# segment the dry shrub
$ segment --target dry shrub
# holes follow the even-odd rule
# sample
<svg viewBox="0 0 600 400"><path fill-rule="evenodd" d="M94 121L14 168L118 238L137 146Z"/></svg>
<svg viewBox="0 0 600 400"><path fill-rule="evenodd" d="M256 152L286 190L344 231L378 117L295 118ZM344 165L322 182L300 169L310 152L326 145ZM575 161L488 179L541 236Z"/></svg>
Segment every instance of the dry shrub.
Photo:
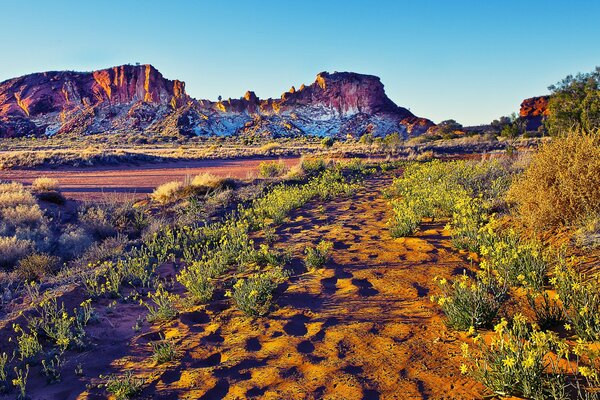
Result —
<svg viewBox="0 0 600 400"><path fill-rule="evenodd" d="M287 171L287 168L283 161L265 161L260 163L258 167L259 169L259 176L265 178L272 178L276 177L281 176Z"/></svg>
<svg viewBox="0 0 600 400"><path fill-rule="evenodd" d="M10 183L0 184L0 208L8 207L12 207L18 205L32 205L36 204L36 200L30 192L26 190L22 184L14 182Z"/></svg>
<svg viewBox="0 0 600 400"><path fill-rule="evenodd" d="M223 178L214 175L210 173L204 173L197 175L193 178L191 182L191 186L197 187L201 187L216 188L220 186L223 180Z"/></svg>
<svg viewBox="0 0 600 400"><path fill-rule="evenodd" d="M19 239L16 237L12 237L0 236L0 267L11 267L19 260L32 251L34 245L32 241Z"/></svg>
<svg viewBox="0 0 600 400"><path fill-rule="evenodd" d="M508 193L508 199L516 204L518 213L524 223L537 231L571 225L587 215L598 213L600 209L600 131L593 135L572 132L563 137L557 138L546 144L542 145L537 153L533 157L530 165L525 171L522 177L513 184Z"/></svg>
<svg viewBox="0 0 600 400"><path fill-rule="evenodd" d="M577 229L574 234L575 243L578 247L587 248L591 248L591 249L600 247L600 212L599 214L589 215L583 218L577 225Z"/></svg>
<svg viewBox="0 0 600 400"><path fill-rule="evenodd" d="M36 179L32 182L32 189L37 192L59 191L59 184L57 180L53 178L45 177L41 177Z"/></svg>
<svg viewBox="0 0 600 400"><path fill-rule="evenodd" d="M37 204L33 205L22 204L12 207L7 207L0 210L0 215L12 224L17 226L22 225L27 225L31 226L41 224L44 218L44 214Z"/></svg>
<svg viewBox="0 0 600 400"><path fill-rule="evenodd" d="M158 186L150 196L152 200L160 204L167 204L174 201L178 199L183 186L182 182L176 181L171 181Z"/></svg>
<svg viewBox="0 0 600 400"><path fill-rule="evenodd" d="M41 254L32 254L20 260L16 269L17 276L25 281L40 281L57 270L59 261L58 257L51 256L43 253Z"/></svg>
<svg viewBox="0 0 600 400"><path fill-rule="evenodd" d="M271 142L261 146L260 150L258 151L264 154L267 155L274 153L277 150L281 149L282 145L276 142Z"/></svg>

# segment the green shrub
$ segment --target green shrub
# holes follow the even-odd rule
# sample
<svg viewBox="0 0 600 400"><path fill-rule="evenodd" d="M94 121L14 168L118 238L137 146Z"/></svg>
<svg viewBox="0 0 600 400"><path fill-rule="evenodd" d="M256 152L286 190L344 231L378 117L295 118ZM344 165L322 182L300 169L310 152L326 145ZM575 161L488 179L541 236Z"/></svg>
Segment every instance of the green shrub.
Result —
<svg viewBox="0 0 600 400"><path fill-rule="evenodd" d="M282 161L263 161L258 165L259 171L259 176L265 178L272 178L277 177L283 175L286 171L287 167L285 165Z"/></svg>
<svg viewBox="0 0 600 400"><path fill-rule="evenodd" d="M282 270L279 269L268 272L255 274L248 278L244 279L240 279L234 284L232 296L238 308L249 316L262 316L267 314L271 306L273 291L277 288L278 284L285 280L288 276Z"/></svg>
<svg viewBox="0 0 600 400"><path fill-rule="evenodd" d="M177 358L177 352L174 344L172 340L168 340L161 336L161 340L156 342L151 343L153 353L152 358L157 365L172 361Z"/></svg>
<svg viewBox="0 0 600 400"><path fill-rule="evenodd" d="M103 385L108 393L114 396L116 400L128 400L140 393L145 382L142 378L136 378L131 371L127 371L124 375L120 376L115 375L101 376L101 378L107 380Z"/></svg>
<svg viewBox="0 0 600 400"><path fill-rule="evenodd" d="M145 304L148 310L148 314L147 318L148 322L165 322L174 319L178 313L176 306L178 299L176 295L172 294L165 290L162 284L159 284L155 292L148 294L148 298L153 301L154 305Z"/></svg>
<svg viewBox="0 0 600 400"><path fill-rule="evenodd" d="M305 258L304 262L307 269L310 271L318 269L324 267L326 263L330 260L331 256L331 250L333 247L333 243L325 240L321 240L316 246L312 247L307 247L305 250Z"/></svg>
<svg viewBox="0 0 600 400"><path fill-rule="evenodd" d="M506 289L492 279L479 279L473 280L464 275L459 279L456 280L450 285L445 278L435 280L441 290L442 294L438 296L432 296L431 300L437 302L446 315L448 325L459 330L465 330L489 326L496 317L506 297Z"/></svg>
<svg viewBox="0 0 600 400"><path fill-rule="evenodd" d="M214 290L214 285L210 279L209 272L206 268L205 270L206 263L196 262L186 267L177 275L177 279L181 284L185 286L195 302L200 303L205 303L211 300Z"/></svg>

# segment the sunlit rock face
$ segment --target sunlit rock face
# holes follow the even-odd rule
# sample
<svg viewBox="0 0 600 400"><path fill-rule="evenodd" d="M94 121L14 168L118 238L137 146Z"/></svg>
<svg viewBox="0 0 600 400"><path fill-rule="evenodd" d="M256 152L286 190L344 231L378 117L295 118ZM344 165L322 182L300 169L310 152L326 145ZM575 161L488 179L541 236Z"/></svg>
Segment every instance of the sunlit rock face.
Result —
<svg viewBox="0 0 600 400"><path fill-rule="evenodd" d="M521 103L519 115L526 120L526 129L529 131L537 130L543 123L543 118L549 114L548 104L549 96L539 96L526 99Z"/></svg>
<svg viewBox="0 0 600 400"><path fill-rule="evenodd" d="M191 135L239 135L284 136L314 135L323 136L359 136L366 133L382 136L397 131L405 137L423 134L433 123L427 119L416 117L407 109L397 106L388 98L378 77L346 72L320 73L311 85L292 88L277 99L260 99L250 90L242 98L219 101L196 100L186 95L184 82L165 79L159 71L150 65L124 65L87 73L66 71L38 73L8 80L0 84L0 136L51 135L67 132L82 134L129 132L135 133L154 132Z"/></svg>

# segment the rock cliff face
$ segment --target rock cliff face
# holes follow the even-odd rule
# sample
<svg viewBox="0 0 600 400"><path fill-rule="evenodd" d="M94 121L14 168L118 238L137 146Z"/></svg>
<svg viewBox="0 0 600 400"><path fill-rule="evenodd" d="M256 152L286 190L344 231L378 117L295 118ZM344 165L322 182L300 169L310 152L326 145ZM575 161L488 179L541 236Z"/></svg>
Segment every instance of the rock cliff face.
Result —
<svg viewBox="0 0 600 400"><path fill-rule="evenodd" d="M519 113L520 117L524 118L526 122L526 129L529 131L535 131L542 125L544 117L549 115L548 104L549 96L537 96L539 97L534 97L523 100L521 104Z"/></svg>
<svg viewBox="0 0 600 400"><path fill-rule="evenodd" d="M55 72L37 73L0 82L0 136L49 135L66 132L85 134L121 132L157 132L180 133L190 135L240 135L289 136L309 134L317 135L358 136L367 133L382 135L397 131L406 136L420 135L433 125L431 121L415 116L406 109L396 106L385 94L383 85L377 77L346 72L329 74L325 72L318 74L314 83L297 89L293 87L279 98L261 100L250 90L242 98L223 101L195 100L186 94L184 82L167 80L151 65L125 65L89 73L71 72Z"/></svg>

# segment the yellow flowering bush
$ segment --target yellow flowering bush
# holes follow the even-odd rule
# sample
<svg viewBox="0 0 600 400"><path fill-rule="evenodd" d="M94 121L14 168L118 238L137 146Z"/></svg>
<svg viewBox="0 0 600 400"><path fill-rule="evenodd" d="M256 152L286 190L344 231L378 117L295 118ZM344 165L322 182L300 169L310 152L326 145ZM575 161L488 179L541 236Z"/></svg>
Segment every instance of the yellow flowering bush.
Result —
<svg viewBox="0 0 600 400"><path fill-rule="evenodd" d="M333 247L333 243L325 240L321 240L316 246L312 247L307 247L305 250L305 265L309 271L311 271L323 267L331 257L331 250Z"/></svg>
<svg viewBox="0 0 600 400"><path fill-rule="evenodd" d="M600 340L600 284L596 277L590 277L580 274L572 266L567 266L564 261L556 266L550 282L556 290L564 312L569 323L579 337L589 340Z"/></svg>
<svg viewBox="0 0 600 400"><path fill-rule="evenodd" d="M451 284L444 278L435 280L442 294L438 296L432 296L431 300L437 303L446 315L448 325L459 330L467 330L473 327L479 328L489 326L495 318L505 298L506 292L492 280L486 283L479 279L471 279L467 275L463 275L458 279L454 280Z"/></svg>
<svg viewBox="0 0 600 400"><path fill-rule="evenodd" d="M507 185L498 183L507 181L508 171L495 162L484 162L476 163L464 161L443 162L438 160L425 163L414 163L407 166L400 178L396 178L386 194L392 198L391 204L394 214L388 223L393 236L398 237L405 236L414 232L423 218L446 218L456 215L455 225L457 226L456 239L460 244L463 240L468 244L467 239L474 239L483 221L479 221L483 216L483 212L479 210L496 201ZM479 197L478 203L469 204L474 197ZM475 219L475 225L470 224Z"/></svg>
<svg viewBox="0 0 600 400"><path fill-rule="evenodd" d="M240 279L233 285L233 291L231 295L236 304L239 309L249 316L262 316L267 314L270 308L272 300L273 292L279 284L285 281L288 276L286 272L279 268L263 273L257 273L245 279Z"/></svg>
<svg viewBox="0 0 600 400"><path fill-rule="evenodd" d="M155 305L145 304L148 310L148 314L147 318L148 322L162 322L170 320L176 317L178 313L176 305L178 301L178 296L167 291L162 284L159 284L155 292L148 294L148 297Z"/></svg>
<svg viewBox="0 0 600 400"><path fill-rule="evenodd" d="M600 383L598 369L600 365L597 347L589 344L580 339L573 345L558 337L557 333L540 331L536 324L528 324L526 319L522 314L516 313L510 322L504 318L495 326L491 339L485 342L479 335L474 337L474 344L472 348L463 343L463 355L465 361L460 368L462 373L469 373L495 393L504 396L515 396L536 399L597 399Z"/></svg>

